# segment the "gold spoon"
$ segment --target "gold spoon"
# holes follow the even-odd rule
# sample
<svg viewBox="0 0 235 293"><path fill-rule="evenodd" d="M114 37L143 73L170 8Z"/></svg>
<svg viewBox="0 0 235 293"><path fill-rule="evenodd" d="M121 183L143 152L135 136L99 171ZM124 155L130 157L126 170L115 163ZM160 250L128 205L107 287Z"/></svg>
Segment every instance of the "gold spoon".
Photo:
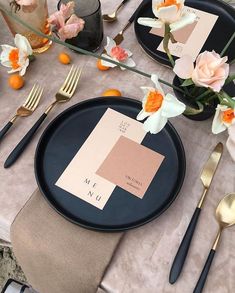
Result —
<svg viewBox="0 0 235 293"><path fill-rule="evenodd" d="M125 3L129 1L130 0L123 0L116 9L113 13L109 14L104 14L103 17L103 21L110 22L115 22L113 21L117 20L117 15L118 11L122 8L120 7L123 7Z"/></svg>
<svg viewBox="0 0 235 293"><path fill-rule="evenodd" d="M218 245L223 229L224 229L231 226L235 224L235 193L231 193L231 194L226 195L219 203L216 210L216 218L219 225L219 230L215 240L212 248L207 259L202 272L193 293L198 293L202 292L208 273Z"/></svg>

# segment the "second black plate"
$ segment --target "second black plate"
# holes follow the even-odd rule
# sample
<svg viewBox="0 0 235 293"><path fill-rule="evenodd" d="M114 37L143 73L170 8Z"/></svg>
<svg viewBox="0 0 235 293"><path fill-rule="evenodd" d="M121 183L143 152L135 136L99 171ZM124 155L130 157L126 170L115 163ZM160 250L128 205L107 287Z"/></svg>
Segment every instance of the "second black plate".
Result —
<svg viewBox="0 0 235 293"><path fill-rule="evenodd" d="M216 0L189 0L185 2L185 5L191 7L207 12L220 16L219 17L216 22L214 27L201 50L201 52L206 50L210 51L214 50L218 53L220 53L234 32L235 30L235 9L222 1ZM135 21L135 31L138 42L148 55L154 59L162 64L170 66L167 56L164 52L158 51L157 49L163 38L149 33L152 28L137 24L137 19L140 17L149 17L153 18L155 17L152 11L152 1L150 0L140 9ZM234 40L225 54L229 57L229 62L235 58L235 43Z"/></svg>

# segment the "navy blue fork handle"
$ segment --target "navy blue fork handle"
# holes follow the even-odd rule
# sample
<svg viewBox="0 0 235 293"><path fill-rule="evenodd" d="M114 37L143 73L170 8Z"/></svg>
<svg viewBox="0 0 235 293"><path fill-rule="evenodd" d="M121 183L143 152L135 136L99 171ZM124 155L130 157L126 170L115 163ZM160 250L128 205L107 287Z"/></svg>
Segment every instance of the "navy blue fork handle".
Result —
<svg viewBox="0 0 235 293"><path fill-rule="evenodd" d="M13 124L10 120L1 130L0 133L0 143L4 137L9 130Z"/></svg>
<svg viewBox="0 0 235 293"><path fill-rule="evenodd" d="M18 158L19 158L26 148L31 141L36 132L40 126L47 116L47 114L43 113L43 114L28 132L22 139L10 154L6 160L4 164L4 168L8 168L14 164Z"/></svg>

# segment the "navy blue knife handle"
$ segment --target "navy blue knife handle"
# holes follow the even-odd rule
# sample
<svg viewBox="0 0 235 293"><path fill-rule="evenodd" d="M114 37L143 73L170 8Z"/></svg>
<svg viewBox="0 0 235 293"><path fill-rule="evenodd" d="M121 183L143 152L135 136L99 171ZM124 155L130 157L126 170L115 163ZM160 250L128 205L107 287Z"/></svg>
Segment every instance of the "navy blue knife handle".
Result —
<svg viewBox="0 0 235 293"><path fill-rule="evenodd" d="M178 250L172 265L169 278L169 282L172 284L176 282L181 272L188 253L189 248L192 240L197 223L200 215L201 209L197 207L192 217L190 222L183 239Z"/></svg>
<svg viewBox="0 0 235 293"><path fill-rule="evenodd" d="M2 129L0 132L0 142L6 134L13 124L13 123L9 121Z"/></svg>
<svg viewBox="0 0 235 293"><path fill-rule="evenodd" d="M11 153L8 157L6 161L5 160L4 168L7 168L11 166L20 156L28 145L32 139L34 135L44 120L47 116L47 114L43 113L43 114L28 132L22 139Z"/></svg>
<svg viewBox="0 0 235 293"><path fill-rule="evenodd" d="M205 264L203 270L201 274L194 290L193 293L201 293L203 290L207 277L208 274L216 251L212 249L211 250L209 254Z"/></svg>

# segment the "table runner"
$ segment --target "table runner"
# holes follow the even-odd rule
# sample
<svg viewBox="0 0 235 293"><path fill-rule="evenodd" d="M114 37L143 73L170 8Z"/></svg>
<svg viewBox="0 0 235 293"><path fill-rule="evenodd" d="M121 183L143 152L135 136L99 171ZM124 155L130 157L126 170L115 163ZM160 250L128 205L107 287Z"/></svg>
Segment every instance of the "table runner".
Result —
<svg viewBox="0 0 235 293"><path fill-rule="evenodd" d="M83 293L96 292L106 269L118 245L123 233L104 233L91 231L78 226L68 221L55 212L48 204L43 197L37 188L30 199L16 217L11 229L11 238L14 252L25 274L30 285L41 293L72 293L76 292Z"/></svg>

